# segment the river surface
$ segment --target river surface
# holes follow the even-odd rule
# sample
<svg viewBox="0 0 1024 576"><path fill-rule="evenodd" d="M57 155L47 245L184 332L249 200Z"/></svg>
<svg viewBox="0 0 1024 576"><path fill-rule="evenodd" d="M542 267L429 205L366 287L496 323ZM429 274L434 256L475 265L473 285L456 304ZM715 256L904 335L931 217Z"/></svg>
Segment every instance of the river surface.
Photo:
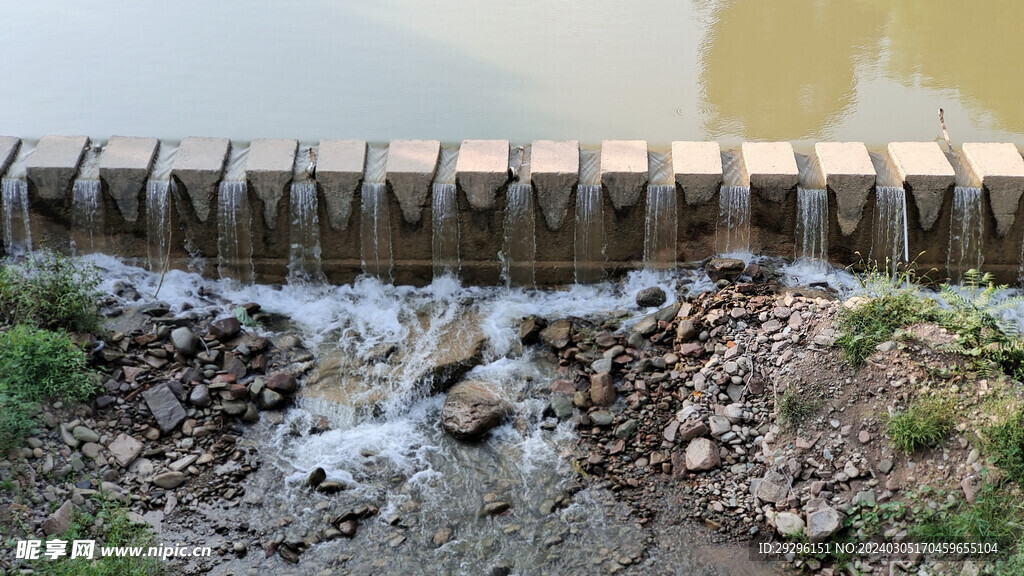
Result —
<svg viewBox="0 0 1024 576"><path fill-rule="evenodd" d="M173 140L193 134L245 140L257 137L291 137L312 143L324 138L355 137L380 142L396 138L429 138L454 143L466 138L505 138L521 144L536 139L579 139L590 146L604 139L639 138L661 147L673 140L714 139L730 145L745 139L790 139L801 149L818 140L864 141L873 147L897 140L929 141L941 136L936 109L943 107L953 141L1008 141L1024 146L1024 74L1023 4L1014 0L907 2L879 0L818 0L811 2L764 2L760 0L655 0L639 5L613 1L434 1L246 0L155 2L54 0L49 2L5 2L0 9L5 31L0 37L0 132L32 139L48 133L85 134L102 141L112 134L153 136Z"/></svg>

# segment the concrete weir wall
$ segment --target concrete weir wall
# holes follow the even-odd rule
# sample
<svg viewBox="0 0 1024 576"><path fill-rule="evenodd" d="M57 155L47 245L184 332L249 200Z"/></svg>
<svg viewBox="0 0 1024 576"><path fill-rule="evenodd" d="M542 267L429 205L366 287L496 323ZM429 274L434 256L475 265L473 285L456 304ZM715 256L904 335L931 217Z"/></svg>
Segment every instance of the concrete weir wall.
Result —
<svg viewBox="0 0 1024 576"><path fill-rule="evenodd" d="M604 271L610 276L644 265L648 186L675 182L676 262L696 262L715 254L721 185L750 186L750 252L793 258L796 253L797 186L828 189L828 259L838 265L854 264L870 255L876 222L876 185L902 186L906 192L907 247L919 270L937 269L936 277L944 277L953 224L953 191L956 184L982 187L984 268L1006 281L1016 282L1021 265L1024 218L1017 218L1024 185L1024 160L1014 144L969 142L950 154L934 142L895 142L871 156L862 142L819 142L808 157L799 157L788 142L749 142L725 151L715 142L674 141L668 153L667 182L651 182L654 156L644 141L605 140L600 148L596 172L584 175L579 142L538 140L520 148L504 140L467 140L460 143L452 177L438 164L453 153L436 140L399 140L389 144L381 166L371 166L370 148L363 140L325 140L311 146L292 139L261 139L239 144L220 138L187 138L176 144L149 138L112 136L103 146L85 136L45 136L32 146L13 137L0 137L0 174L28 180L33 246L67 250L81 218L75 219L72 188L75 179L100 179L103 214L92 248L151 263L153 239L147 238L146 186L166 148L171 151L170 263L179 268L197 256L216 263L222 225L217 207L219 183L228 176L228 162L244 149L242 174L248 188L248 237L257 281L280 282L286 276L295 236L291 184L315 182L322 272L331 283L347 283L365 270L365 243L379 240L380 229L364 230L375 215L364 213L362 183L384 182L388 194L377 227L386 226L394 282L424 284L431 280L434 210L432 184L455 184L461 278L472 285L501 283L502 248L518 235L533 234L535 281L541 285L565 284L574 280L574 244L582 214L577 214L576 191L585 180L601 183L603 208L597 211L604 237ZM507 190L510 184L531 184L533 225L509 224Z"/></svg>

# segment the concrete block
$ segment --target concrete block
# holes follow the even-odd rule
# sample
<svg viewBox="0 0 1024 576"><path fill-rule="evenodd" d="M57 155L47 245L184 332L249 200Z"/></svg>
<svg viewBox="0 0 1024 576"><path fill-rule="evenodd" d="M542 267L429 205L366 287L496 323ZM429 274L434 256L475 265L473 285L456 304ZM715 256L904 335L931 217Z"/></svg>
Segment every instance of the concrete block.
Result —
<svg viewBox="0 0 1024 576"><path fill-rule="evenodd" d="M717 142L705 142L677 141L672 143L672 159L675 176L675 181L683 190L686 203L692 205L706 204L720 190L723 180L723 169L720 146Z"/></svg>
<svg viewBox="0 0 1024 576"><path fill-rule="evenodd" d="M937 220L945 194L955 183L955 171L936 142L895 142L888 145L888 155L898 179L910 188L919 211L921 227L926 231L931 229Z"/></svg>
<svg viewBox="0 0 1024 576"><path fill-rule="evenodd" d="M316 180L322 186L329 221L331 228L339 231L347 229L351 214L353 198L363 176L367 151L366 140L321 140L318 150L316 168Z"/></svg>
<svg viewBox="0 0 1024 576"><path fill-rule="evenodd" d="M21 139L17 137L7 136L0 136L0 176L6 173L7 169L15 159L21 145Z"/></svg>
<svg viewBox="0 0 1024 576"><path fill-rule="evenodd" d="M387 179L399 202L406 222L414 225L419 222L423 209L426 205L440 152L440 142L436 140L394 140L389 146L386 164Z"/></svg>
<svg viewBox="0 0 1024 576"><path fill-rule="evenodd" d="M57 136L47 135L40 139L34 151L26 162L27 178L33 182L41 198L48 200L58 200L63 198L68 190L81 162L85 149L90 144L87 136Z"/></svg>
<svg viewBox="0 0 1024 576"><path fill-rule="evenodd" d="M227 138L186 137L181 141L172 166L172 175L181 182L192 203L197 218L203 223L208 219L211 211L211 200L217 197L217 186L223 175L231 144Z"/></svg>
<svg viewBox="0 0 1024 576"><path fill-rule="evenodd" d="M787 194L796 187L799 181L799 173L792 145L788 142L744 142L741 146L741 170L752 189L756 189L762 196L771 201L780 203L785 201Z"/></svg>
<svg viewBox="0 0 1024 576"><path fill-rule="evenodd" d="M549 230L555 231L560 228L565 217L572 192L579 179L579 142L575 140L565 141L536 140L532 143L530 155L531 180L537 191L538 203L544 215L545 222Z"/></svg>
<svg viewBox="0 0 1024 576"><path fill-rule="evenodd" d="M864 144L859 142L825 142L815 144L815 153L827 186L835 194L838 210L837 217L842 235L849 236L857 227L861 220L868 197L876 182L876 173L870 157Z"/></svg>
<svg viewBox="0 0 1024 576"><path fill-rule="evenodd" d="M509 180L509 140L464 140L461 144L456 164L456 175L457 183L463 190L471 207L476 210L486 210L493 209L497 190Z"/></svg>
<svg viewBox="0 0 1024 576"><path fill-rule="evenodd" d="M1024 160L1014 144L1008 143L965 143L962 147L962 152L968 166L974 176L988 192L991 206L996 223L996 232L999 237L1004 237L1009 229L1013 225L1020 198L1024 189Z"/></svg>
<svg viewBox="0 0 1024 576"><path fill-rule="evenodd" d="M619 210L636 204L648 179L647 142L642 140L606 140L602 143L600 163L601 181L607 190L615 209Z"/></svg>
<svg viewBox="0 0 1024 576"><path fill-rule="evenodd" d="M263 204L264 220L268 228L273 229L277 228L278 205L284 194L284 189L292 179L296 153L298 148L298 141L294 139L254 139L250 144L245 168L246 178Z"/></svg>
<svg viewBox="0 0 1024 576"><path fill-rule="evenodd" d="M160 143L157 138L112 136L107 143L100 157L99 166L100 177L107 185L108 192L115 201L124 219L129 222L135 222L138 218L141 195L145 187L145 183L157 155Z"/></svg>

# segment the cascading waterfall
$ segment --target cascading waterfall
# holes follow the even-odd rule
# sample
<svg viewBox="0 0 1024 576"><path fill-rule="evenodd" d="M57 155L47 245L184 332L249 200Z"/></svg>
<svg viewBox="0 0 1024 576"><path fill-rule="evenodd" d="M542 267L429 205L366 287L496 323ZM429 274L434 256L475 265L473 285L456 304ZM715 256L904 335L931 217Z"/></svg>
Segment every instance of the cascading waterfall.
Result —
<svg viewBox="0 0 1024 576"><path fill-rule="evenodd" d="M977 187L955 186L954 191L948 252L947 253L947 273L952 281L959 282L967 271L972 269L980 271L983 263L982 245L983 227L983 216L982 189Z"/></svg>
<svg viewBox="0 0 1024 576"><path fill-rule="evenodd" d="M73 228L71 236L71 248L73 254L85 254L100 251L96 244L96 235L102 233L103 221L103 210L101 194L101 181L91 179L79 179L74 182L72 190L72 216Z"/></svg>
<svg viewBox="0 0 1024 576"><path fill-rule="evenodd" d="M671 269L675 267L678 229L677 194L672 167L671 156L666 153L651 152L648 156L649 182L646 192L645 237L644 250L644 267L650 269Z"/></svg>
<svg viewBox="0 0 1024 576"><path fill-rule="evenodd" d="M161 270L168 255L170 238L170 180L151 180L147 181L146 190L146 222L148 266L151 271Z"/></svg>
<svg viewBox="0 0 1024 576"><path fill-rule="evenodd" d="M576 283L591 283L599 281L603 278L603 266L605 257L604 244L604 218L602 186L600 182L600 151L580 150L580 177L576 195L574 241L574 263Z"/></svg>
<svg viewBox="0 0 1024 576"><path fill-rule="evenodd" d="M251 212L248 200L248 189L246 181L224 181L219 185L217 222L218 228L218 274L220 278L233 280L250 284L254 278L254 268L252 260L251 227Z"/></svg>
<svg viewBox="0 0 1024 576"><path fill-rule="evenodd" d="M503 268L503 277L506 284L530 287L535 286L535 274L536 242L532 183L514 183L508 186L505 219L505 233L501 255Z"/></svg>
<svg viewBox="0 0 1024 576"><path fill-rule="evenodd" d="M387 148L370 147L367 154L365 179L361 189L361 257L363 272L388 282L392 281L392 261L391 238L386 179L386 170Z"/></svg>
<svg viewBox="0 0 1024 576"><path fill-rule="evenodd" d="M32 250L32 243L28 204L28 185L26 180L15 178L3 178L2 183L2 204L4 219L4 245L5 253L9 256L23 256Z"/></svg>
<svg viewBox="0 0 1024 576"><path fill-rule="evenodd" d="M716 229L716 250L717 254L742 253L748 253L750 249L750 186L723 185L720 190L719 213Z"/></svg>
<svg viewBox="0 0 1024 576"><path fill-rule="evenodd" d="M304 181L291 183L290 210L292 221L290 232L290 253L288 283L307 282L321 282L325 281L321 266L321 251L316 182Z"/></svg>
<svg viewBox="0 0 1024 576"><path fill-rule="evenodd" d="M457 191L455 181L455 169L458 153L458 149L442 149L437 175L432 186L432 249L433 273L435 277L447 274L457 275L460 267L459 240L459 217L457 203Z"/></svg>
<svg viewBox="0 0 1024 576"><path fill-rule="evenodd" d="M880 266L891 272L895 272L897 264L909 262L909 249L907 231L906 198L905 190L899 186L876 186L876 206L870 259Z"/></svg>
<svg viewBox="0 0 1024 576"><path fill-rule="evenodd" d="M826 189L806 189L798 186L797 195L797 217L796 228L797 252L796 257L800 260L807 262L827 263L828 213L828 198Z"/></svg>

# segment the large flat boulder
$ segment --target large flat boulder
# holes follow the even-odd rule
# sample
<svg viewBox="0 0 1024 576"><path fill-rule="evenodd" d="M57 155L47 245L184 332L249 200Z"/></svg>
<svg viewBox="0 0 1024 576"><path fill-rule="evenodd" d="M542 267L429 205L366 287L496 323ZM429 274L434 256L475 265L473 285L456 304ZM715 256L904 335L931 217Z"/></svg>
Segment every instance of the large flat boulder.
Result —
<svg viewBox="0 0 1024 576"><path fill-rule="evenodd" d="M476 380L461 382L452 387L448 394L441 412L441 427L450 435L460 440L472 441L480 439L491 429L498 426L511 413L511 406L502 396L498 388L492 383Z"/></svg>

